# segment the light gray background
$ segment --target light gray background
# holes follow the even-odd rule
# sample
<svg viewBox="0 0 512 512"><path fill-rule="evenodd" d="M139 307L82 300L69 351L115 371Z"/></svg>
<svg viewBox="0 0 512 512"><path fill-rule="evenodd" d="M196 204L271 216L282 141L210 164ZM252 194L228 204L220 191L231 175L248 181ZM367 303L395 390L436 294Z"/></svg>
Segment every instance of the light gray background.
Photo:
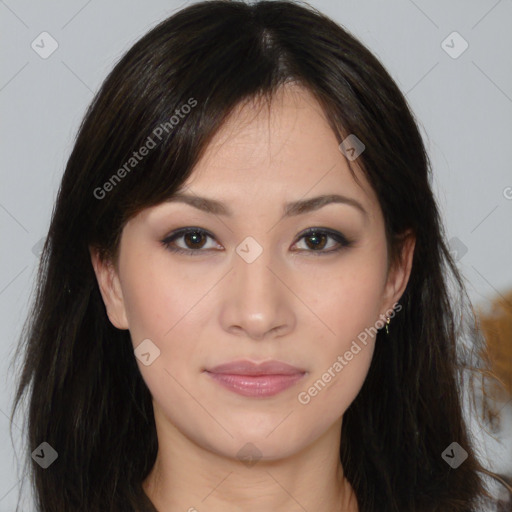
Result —
<svg viewBox="0 0 512 512"><path fill-rule="evenodd" d="M458 250L459 263L474 303L485 305L494 295L512 287L512 29L512 0L392 0L310 0L310 4L327 14L362 40L381 60L405 94L420 123L434 168L434 186L449 238ZM14 389L14 374L7 369L17 348L18 338L36 273L38 244L46 234L57 190L79 124L88 104L117 59L155 24L190 2L166 1L75 0L38 2L23 0L0 0L1 66L0 76L1 150L0 228L1 232L0 303L2 326L0 373L4 378L0 392L0 512L13 512L20 478L8 428L8 421ZM512 460L512 447L483 438L483 431L475 429L492 467L504 471L508 455ZM30 45L45 30L58 42L58 49L45 60ZM466 51L454 59L440 45L455 30L470 44ZM24 415L18 415L13 433L18 436ZM448 42L454 52L461 48L460 41ZM19 458L23 447L18 444L17 451Z"/></svg>

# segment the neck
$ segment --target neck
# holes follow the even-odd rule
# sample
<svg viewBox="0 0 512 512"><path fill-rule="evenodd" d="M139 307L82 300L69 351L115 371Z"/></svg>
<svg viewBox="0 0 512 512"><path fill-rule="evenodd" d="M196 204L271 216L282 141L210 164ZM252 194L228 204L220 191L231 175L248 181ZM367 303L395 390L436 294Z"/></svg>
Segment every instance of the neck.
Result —
<svg viewBox="0 0 512 512"><path fill-rule="evenodd" d="M183 435L169 422L156 422L161 427L158 433L159 449L154 467L142 485L145 492L159 512L198 512L204 510L211 512L225 512L229 510L242 510L246 512L288 512L302 510L321 510L327 512L358 512L357 501L351 485L345 478L339 455L341 419L323 435L301 451L284 458L269 460L264 458L245 461L223 455L198 445Z"/></svg>

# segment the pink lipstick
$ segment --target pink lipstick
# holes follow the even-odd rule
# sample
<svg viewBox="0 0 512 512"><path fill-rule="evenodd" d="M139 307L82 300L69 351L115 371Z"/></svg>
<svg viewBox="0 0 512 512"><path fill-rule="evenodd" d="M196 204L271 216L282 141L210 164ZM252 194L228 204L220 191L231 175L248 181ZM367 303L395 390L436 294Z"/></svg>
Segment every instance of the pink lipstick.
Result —
<svg viewBox="0 0 512 512"><path fill-rule="evenodd" d="M234 392L243 396L264 398L274 396L292 386L305 376L306 371L282 362L273 360L258 364L245 360L240 360L216 366L210 369L204 371L217 382L224 387Z"/></svg>

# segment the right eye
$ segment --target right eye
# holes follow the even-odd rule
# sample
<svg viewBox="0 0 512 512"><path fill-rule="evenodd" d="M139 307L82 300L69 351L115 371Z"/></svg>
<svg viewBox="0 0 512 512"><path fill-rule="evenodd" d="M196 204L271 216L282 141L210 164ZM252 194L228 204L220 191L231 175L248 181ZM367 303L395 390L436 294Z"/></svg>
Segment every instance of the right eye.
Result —
<svg viewBox="0 0 512 512"><path fill-rule="evenodd" d="M172 233L160 242L167 249L173 252L194 255L204 252L203 247L204 249L204 243L207 238L214 238L209 232L197 227L188 227L186 228L182 228ZM186 247L180 247L175 245L175 240L183 239ZM204 250L211 250L210 247Z"/></svg>

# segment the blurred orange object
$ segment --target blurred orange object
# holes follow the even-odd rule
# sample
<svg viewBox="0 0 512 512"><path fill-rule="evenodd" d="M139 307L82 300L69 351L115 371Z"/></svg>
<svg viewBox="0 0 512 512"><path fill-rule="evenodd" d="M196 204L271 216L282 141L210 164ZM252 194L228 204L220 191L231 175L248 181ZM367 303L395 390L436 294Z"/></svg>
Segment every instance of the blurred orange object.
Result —
<svg viewBox="0 0 512 512"><path fill-rule="evenodd" d="M476 309L481 331L486 341L484 357L488 360L492 373L485 384L484 412L491 424L499 423L498 417L500 406L512 400L512 289L508 292L499 296L493 300L489 309L485 311L481 308Z"/></svg>

